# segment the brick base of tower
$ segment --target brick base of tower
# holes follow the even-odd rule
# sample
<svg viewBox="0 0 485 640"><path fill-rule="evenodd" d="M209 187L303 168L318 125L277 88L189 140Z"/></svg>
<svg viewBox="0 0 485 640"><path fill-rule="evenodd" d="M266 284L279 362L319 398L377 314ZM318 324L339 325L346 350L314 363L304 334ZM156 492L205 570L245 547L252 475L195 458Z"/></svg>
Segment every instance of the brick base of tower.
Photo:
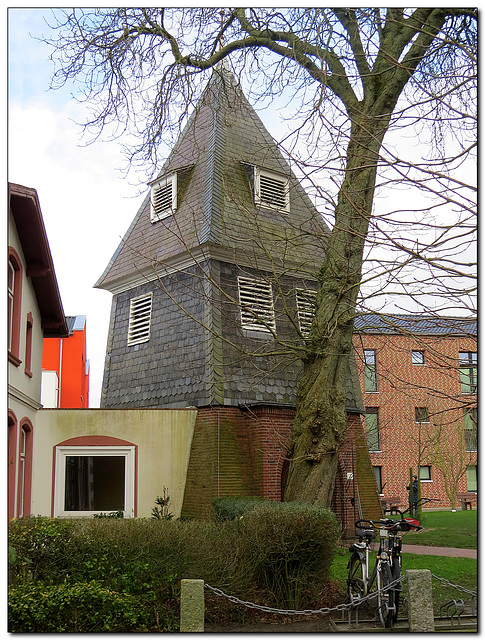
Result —
<svg viewBox="0 0 485 640"><path fill-rule="evenodd" d="M182 516L208 519L212 517L212 499L216 497L260 495L265 498L280 501L288 465L286 456L291 432L291 425L295 412L293 408L260 405L249 408L225 407L208 407L199 409L193 439L188 469ZM354 522L360 517L373 518L381 517L381 509L377 493L377 487L367 448L360 415L349 413L346 440L340 453L338 471L331 506L341 524L343 534L353 531Z"/></svg>

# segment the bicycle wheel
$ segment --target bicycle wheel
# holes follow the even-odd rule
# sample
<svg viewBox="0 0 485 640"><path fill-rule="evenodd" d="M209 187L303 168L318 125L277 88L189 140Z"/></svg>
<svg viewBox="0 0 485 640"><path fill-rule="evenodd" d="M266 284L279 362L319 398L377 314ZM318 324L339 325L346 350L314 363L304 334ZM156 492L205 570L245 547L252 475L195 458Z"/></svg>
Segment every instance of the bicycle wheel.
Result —
<svg viewBox="0 0 485 640"><path fill-rule="evenodd" d="M395 588L393 592L394 594L394 609L393 622L395 623L397 620L400 601L400 593L403 587L400 582ZM399 556L394 558L394 562L392 570L392 580L394 581L400 578L401 574L401 557Z"/></svg>
<svg viewBox="0 0 485 640"><path fill-rule="evenodd" d="M394 620L394 599L395 593L393 589L390 589L384 592L383 589L392 582L391 567L386 563L380 563L380 564L377 570L376 580L377 590L377 608L378 616L382 626L386 628L391 628Z"/></svg>
<svg viewBox="0 0 485 640"><path fill-rule="evenodd" d="M364 558L355 552L351 557L348 564L348 569L349 569L347 581L348 593L349 599L351 603L355 603L366 595L366 567Z"/></svg>

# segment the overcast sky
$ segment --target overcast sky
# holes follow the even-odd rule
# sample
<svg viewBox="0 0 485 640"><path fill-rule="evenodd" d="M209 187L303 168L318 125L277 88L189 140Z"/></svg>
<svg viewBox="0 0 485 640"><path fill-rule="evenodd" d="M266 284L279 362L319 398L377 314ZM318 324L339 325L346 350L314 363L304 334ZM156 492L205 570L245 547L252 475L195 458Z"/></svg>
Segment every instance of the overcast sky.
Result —
<svg viewBox="0 0 485 640"><path fill-rule="evenodd" d="M72 97L70 90L47 91L53 66L48 58L50 51L48 46L29 36L47 34L48 30L43 20L50 15L50 10L32 9L10 9L8 13L8 76L9 86L8 121L8 180L37 190L66 315L87 315L87 348L91 366L90 407L98 407L101 387L112 294L106 291L94 289L93 285L102 273L137 211L143 198L137 186L124 178L118 169L125 165L119 144L99 142L85 147L80 137L80 127L72 121L82 119L83 109Z"/></svg>
<svg viewBox="0 0 485 640"><path fill-rule="evenodd" d="M34 38L49 35L50 30L45 21L52 23L52 9L10 8L8 12L8 153L7 175L8 180L37 190L64 307L65 315L85 315L87 319L87 349L90 362L90 407L99 407L112 293L93 287L107 265L142 202L147 189L140 193L140 175L133 174L126 178L122 170L126 162L118 142L97 142L87 146L81 135L81 127L76 124L86 118L86 108L73 99L73 86L57 90L48 90L54 66L49 57L52 48ZM272 134L277 136L275 117L262 115L263 119L272 122Z"/></svg>

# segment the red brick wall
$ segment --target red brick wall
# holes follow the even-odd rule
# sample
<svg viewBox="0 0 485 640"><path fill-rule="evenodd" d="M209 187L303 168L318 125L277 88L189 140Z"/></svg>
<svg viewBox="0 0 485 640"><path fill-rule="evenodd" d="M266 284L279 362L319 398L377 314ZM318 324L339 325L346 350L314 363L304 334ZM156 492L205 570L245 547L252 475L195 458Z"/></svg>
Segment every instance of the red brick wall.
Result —
<svg viewBox="0 0 485 640"><path fill-rule="evenodd" d="M458 365L460 351L477 351L476 340L471 337L433 336L392 336L357 334L354 339L365 407L378 407L381 439L380 451L370 453L372 465L381 466L385 496L400 496L403 504L407 506L408 494L406 487L409 483L409 468L418 473L418 466L431 466L431 481L421 483L422 496L438 499L428 507L449 507L450 503L446 495L443 476L436 462L435 454L439 447L432 443L432 437L440 427L442 447L447 448L454 454L456 470L460 459L471 465L476 464L476 454L465 454L462 440L463 416L463 406L476 404L476 397L462 395ZM364 349L375 349L378 383L378 392L364 392L362 353ZM419 425L415 419L415 407L427 407L430 415L430 425ZM412 350L425 351L425 365L413 365L411 355ZM466 472L458 482L458 492L467 492Z"/></svg>
<svg viewBox="0 0 485 640"><path fill-rule="evenodd" d="M197 418L190 459L182 515L210 519L212 512L211 502L214 497L260 495L267 499L281 500L281 478L290 436L294 410L282 407L260 406L242 410L234 407L216 407L199 409ZM366 447L359 415L349 414L349 426L346 444L340 457L339 470L332 506L344 529L351 528L358 516L356 497L358 493L367 517L378 517L380 513L374 477ZM352 473L353 480L349 483L346 473ZM358 472L361 476L358 481L359 491L356 491Z"/></svg>

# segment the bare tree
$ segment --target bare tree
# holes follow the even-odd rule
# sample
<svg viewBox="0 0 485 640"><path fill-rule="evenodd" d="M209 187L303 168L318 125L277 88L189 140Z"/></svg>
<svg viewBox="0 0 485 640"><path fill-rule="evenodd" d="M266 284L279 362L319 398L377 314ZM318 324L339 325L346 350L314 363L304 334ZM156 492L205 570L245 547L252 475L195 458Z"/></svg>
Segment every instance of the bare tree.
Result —
<svg viewBox="0 0 485 640"><path fill-rule="evenodd" d="M419 283L412 281L418 264L427 270L424 286L448 279L450 306L473 271L462 251L471 244L474 187L457 176L462 162L472 154L475 146L476 58L476 11L469 9L435 8L401 9L227 9L122 9L74 10L58 20L53 57L59 65L52 82L56 87L76 78L94 111L85 128L114 135L129 130L135 134L138 146L130 151L130 162L149 162L156 168L159 142L171 126L174 130L201 93L201 81L223 58L229 58L236 74L256 79L251 88L263 103L280 94L287 98L303 118L291 141L284 141L293 161L298 161L298 141L306 142L306 155L327 172L333 189L322 188L310 162L300 168L332 211L332 230L318 277L319 288L314 322L302 356L304 367L299 387L290 454L292 458L285 497L328 505L333 491L338 455L346 431L345 390L356 305L361 287L383 290L397 282L408 298L420 297ZM423 248L406 233L395 234L396 227L422 228L422 203L412 216L412 201L390 212L375 199L386 185L414 185L416 190L432 196L428 206L431 217L439 199L455 217L435 221L433 238L426 236ZM392 149L393 131L407 131L413 136L421 126L428 153L406 160ZM363 263L368 248L382 240L405 257L398 266L392 256L372 254L363 280ZM454 244L454 254L447 252L449 242ZM465 286L471 299L473 288Z"/></svg>

